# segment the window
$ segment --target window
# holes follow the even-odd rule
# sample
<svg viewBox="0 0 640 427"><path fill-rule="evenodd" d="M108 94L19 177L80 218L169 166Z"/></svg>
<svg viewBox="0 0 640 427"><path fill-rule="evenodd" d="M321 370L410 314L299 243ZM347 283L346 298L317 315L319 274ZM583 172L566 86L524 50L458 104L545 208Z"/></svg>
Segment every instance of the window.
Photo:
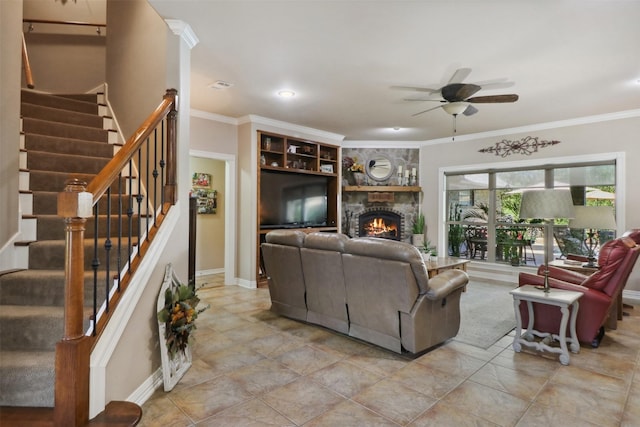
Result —
<svg viewBox="0 0 640 427"><path fill-rule="evenodd" d="M616 173L615 160L598 163L557 165L485 171L471 171L445 174L446 198L448 216L446 220L447 246L450 256L461 256L484 261L509 263L513 265L539 265L543 263L545 242L543 228L539 221L520 219L519 214L520 201L523 191L548 188L568 188L571 192L574 205L607 205L615 207ZM569 254L584 254L585 229L568 229L568 218L554 221L554 240L553 244L554 258L561 258ZM601 241L614 237L615 230L601 230Z"/></svg>

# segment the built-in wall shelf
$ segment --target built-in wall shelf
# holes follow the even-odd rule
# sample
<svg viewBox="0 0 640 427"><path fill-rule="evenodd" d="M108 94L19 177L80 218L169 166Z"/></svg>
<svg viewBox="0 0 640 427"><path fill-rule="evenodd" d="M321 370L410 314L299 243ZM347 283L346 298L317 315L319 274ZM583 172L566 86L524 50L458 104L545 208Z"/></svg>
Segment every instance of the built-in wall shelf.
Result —
<svg viewBox="0 0 640 427"><path fill-rule="evenodd" d="M420 192L422 191L420 186L358 186L355 185L351 186L343 186L343 192Z"/></svg>

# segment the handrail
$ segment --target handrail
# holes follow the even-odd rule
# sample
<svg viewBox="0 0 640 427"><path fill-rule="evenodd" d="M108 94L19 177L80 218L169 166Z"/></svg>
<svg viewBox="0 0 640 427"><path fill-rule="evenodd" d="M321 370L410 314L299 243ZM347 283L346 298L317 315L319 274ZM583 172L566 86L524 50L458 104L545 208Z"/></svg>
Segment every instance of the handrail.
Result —
<svg viewBox="0 0 640 427"><path fill-rule="evenodd" d="M23 19L23 23L34 23L51 24L70 25L83 26L102 27L106 28L106 24L91 23L87 22L79 21L61 21L55 20L33 19Z"/></svg>
<svg viewBox="0 0 640 427"><path fill-rule="evenodd" d="M176 142L177 91L169 88L160 104L102 170L87 184L77 179L69 180L64 191L58 194L58 215L63 217L66 224L64 334L56 347L54 424L76 427L87 425L89 412L89 365L91 350L124 295L134 272L151 243L169 207L176 202ZM93 270L93 313L89 319L91 336L85 334L84 311L85 261L85 244L84 233L87 219L94 216L93 258L90 265ZM106 216L104 245L101 252L98 247L98 224L99 214ZM98 273L102 281L100 289L106 284L106 294L98 301ZM160 202L155 196L158 192L162 193ZM129 184L127 189L122 183L125 178ZM131 184L134 179L137 183L137 189ZM111 224L115 224L116 231L111 230ZM116 205L112 206L111 200L116 199ZM117 207L116 212L112 214L112 207ZM106 204L106 209L101 205L103 200ZM98 271L102 263L105 269ZM146 166L146 176L142 173ZM147 188L142 187L143 180Z"/></svg>
<svg viewBox="0 0 640 427"><path fill-rule="evenodd" d="M111 160L88 185L86 191L93 194L93 204L95 204L104 194L108 188L114 181L126 165L129 160L137 151L158 124L160 120L168 114L173 109L175 109L173 97L170 95L165 95L162 102L127 141L123 147L117 152Z"/></svg>
<svg viewBox="0 0 640 427"><path fill-rule="evenodd" d="M28 55L25 38L24 37L24 33L22 33L22 57L25 73L25 80L28 88L32 89L35 87L33 77L32 71Z"/></svg>

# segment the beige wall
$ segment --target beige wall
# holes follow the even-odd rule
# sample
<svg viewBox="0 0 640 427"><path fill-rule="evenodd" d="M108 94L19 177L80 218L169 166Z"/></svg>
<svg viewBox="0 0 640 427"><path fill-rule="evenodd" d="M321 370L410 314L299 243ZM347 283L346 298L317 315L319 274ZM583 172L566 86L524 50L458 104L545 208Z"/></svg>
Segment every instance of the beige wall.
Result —
<svg viewBox="0 0 640 427"><path fill-rule="evenodd" d="M24 25L26 42L34 77L35 89L40 91L60 93L80 93L90 91L103 84L105 80L105 39L106 30L101 30L101 36L96 33L97 27L43 24L34 23L32 32L27 31L28 23ZM106 23L106 0L87 0L63 2L36 0L24 0L24 18L101 23Z"/></svg>
<svg viewBox="0 0 640 427"><path fill-rule="evenodd" d="M125 331L117 345L106 369L106 401L126 399L142 384L150 378L161 366L156 308L158 293L162 282L165 266L172 263L179 277L186 283L187 279L188 247L188 196L190 184L188 144L189 136L189 50L178 36L172 34L164 22L145 0L109 0L107 4L107 15L111 30L107 39L107 78L111 103L125 135L131 134L161 101L166 88L177 88L179 97L177 172L178 176L178 208L179 220L169 236L169 241L151 275Z"/></svg>
<svg viewBox="0 0 640 427"><path fill-rule="evenodd" d="M196 244L196 272L206 272L212 270L224 269L225 230L225 161L196 157L190 157L190 173L199 172L207 173L211 175L211 190L217 190L217 208L215 214L207 214L197 215Z"/></svg>
<svg viewBox="0 0 640 427"><path fill-rule="evenodd" d="M238 128L236 124L217 121L215 115L200 114L196 117L192 111L191 118L191 132L190 149L195 150L223 154L236 155L238 151Z"/></svg>
<svg viewBox="0 0 640 427"><path fill-rule="evenodd" d="M21 45L22 0L1 0L0 5L0 121L0 201L0 250L18 233L18 188L20 113ZM0 269L12 267L12 265L6 265L0 258ZM12 258L5 263L12 264Z"/></svg>
<svg viewBox="0 0 640 427"><path fill-rule="evenodd" d="M617 182L619 195L623 196L625 222L617 225L619 232L632 228L640 227L640 195L635 187L640 180L640 169L636 165L640 155L640 118L636 117L563 127L553 129L465 141L461 140L423 147L420 156L420 183L423 189L424 198L423 209L427 221L428 238L435 243L441 236L437 234L444 217L438 212L439 180L439 172L441 168L461 166L477 167L481 168L485 165L536 161L542 164L556 158L566 158L569 162L572 156L585 155L594 155L598 157L607 153L624 152L625 162L625 172L622 184ZM528 135L538 137L542 140L560 140L560 144L542 149L528 156L515 154L503 158L492 154L478 152L479 149L491 146L502 139L517 140ZM636 273L627 286L627 290L640 290L640 268L636 268Z"/></svg>

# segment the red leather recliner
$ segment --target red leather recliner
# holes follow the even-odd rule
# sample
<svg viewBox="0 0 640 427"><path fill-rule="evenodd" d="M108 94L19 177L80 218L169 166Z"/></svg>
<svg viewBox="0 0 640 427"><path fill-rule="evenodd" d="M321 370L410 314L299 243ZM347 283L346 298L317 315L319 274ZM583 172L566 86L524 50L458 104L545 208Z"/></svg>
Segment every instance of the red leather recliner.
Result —
<svg viewBox="0 0 640 427"><path fill-rule="evenodd" d="M601 248L598 259L600 269L595 273L589 276L553 266L549 266L549 285L553 288L578 291L584 293L579 302L579 308L576 324L576 330L579 341L590 344L594 347L598 347L604 334L604 325L612 308L615 304L626 283L640 252L640 248L631 236L624 236L605 243ZM533 303L535 321L533 329L558 334L561 316L560 310L556 307ZM545 267L541 265L536 274L521 272L519 276L519 286L528 285L543 285ZM523 325L528 325L528 311L525 304L521 304L520 309Z"/></svg>

